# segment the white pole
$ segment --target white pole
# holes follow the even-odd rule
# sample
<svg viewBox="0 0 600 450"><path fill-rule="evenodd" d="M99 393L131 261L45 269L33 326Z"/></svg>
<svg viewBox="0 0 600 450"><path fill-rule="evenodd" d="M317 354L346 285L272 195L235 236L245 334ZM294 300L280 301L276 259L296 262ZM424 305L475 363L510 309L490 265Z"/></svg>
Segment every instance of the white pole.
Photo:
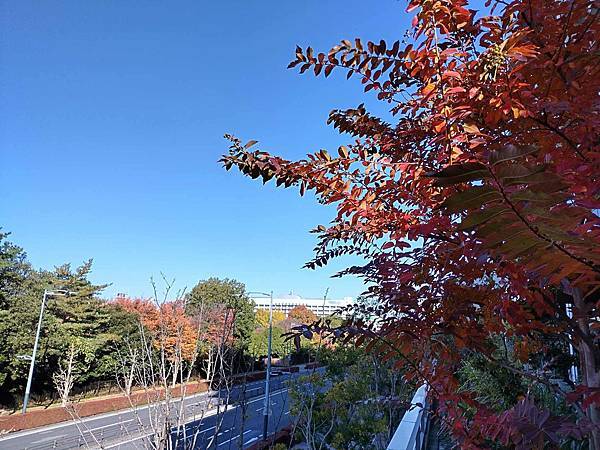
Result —
<svg viewBox="0 0 600 450"><path fill-rule="evenodd" d="M48 291L44 289L44 292L40 311L33 351L31 356L31 360L26 388L22 410L22 414L25 414L29 400L34 368L39 339L43 317L46 301L48 295Z"/></svg>
<svg viewBox="0 0 600 450"><path fill-rule="evenodd" d="M270 381L271 363L272 341L272 329L273 307L273 290L270 294L269 317L268 346L267 359L267 363L265 383L265 393L263 415L264 420L263 429L263 440L266 440L268 435L269 410L270 406Z"/></svg>
<svg viewBox="0 0 600 450"><path fill-rule="evenodd" d="M577 365L574 364L573 363L569 369L569 377L571 381L576 385L579 377ZM567 303L566 308L566 312L568 317L573 318L572 305L573 304ZM575 356L574 348L571 342L569 342L569 353L571 356Z"/></svg>

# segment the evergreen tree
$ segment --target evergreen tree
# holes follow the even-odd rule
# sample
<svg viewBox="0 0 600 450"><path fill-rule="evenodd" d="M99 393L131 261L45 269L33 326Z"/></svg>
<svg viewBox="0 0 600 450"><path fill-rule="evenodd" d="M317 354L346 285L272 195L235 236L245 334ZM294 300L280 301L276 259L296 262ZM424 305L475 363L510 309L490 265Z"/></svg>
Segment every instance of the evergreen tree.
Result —
<svg viewBox="0 0 600 450"><path fill-rule="evenodd" d="M102 300L98 296L107 285L96 285L88 280L92 265L91 259L73 271L68 264L57 267L54 271L34 270L26 260L26 255L23 249L5 240L8 234L2 233L0 237L0 338L3 344L0 348L0 403L15 406L23 394L30 362L17 356L31 354L44 290L67 290L73 295L48 297L42 325L34 375L33 392L37 394L54 390L52 376L56 371L61 359L71 345L77 345L78 376L74 384L81 385L101 380L114 380L117 350L122 343L122 336L137 333L137 325L134 316Z"/></svg>
<svg viewBox="0 0 600 450"><path fill-rule="evenodd" d="M26 324L30 324L29 320L23 322L21 315L16 314L12 307L17 296L21 291L26 279L31 275L32 269L26 260L26 254L23 249L6 240L10 233L0 232L0 340L3 344L0 348L0 403L9 403L11 398L9 394L16 374L20 372L19 368L26 365L26 361L16 359L17 354L29 354L31 350L25 352L23 347L18 340L14 340L14 331L20 329ZM22 310L27 311L27 306Z"/></svg>

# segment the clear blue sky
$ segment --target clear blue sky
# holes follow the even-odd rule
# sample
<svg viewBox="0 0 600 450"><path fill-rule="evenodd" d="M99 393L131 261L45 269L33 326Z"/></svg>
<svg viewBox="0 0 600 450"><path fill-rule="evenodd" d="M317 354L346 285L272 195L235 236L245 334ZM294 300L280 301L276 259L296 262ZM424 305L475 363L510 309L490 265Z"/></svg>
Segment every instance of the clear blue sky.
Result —
<svg viewBox="0 0 600 450"><path fill-rule="evenodd" d="M294 291L305 296L321 296L327 286L332 297L355 296L362 290L361 282L353 279L333 280L329 277L344 261L315 272L300 268L311 256L315 240L308 231L317 224L326 224L334 212L317 204L311 196L300 198L295 190L280 190L223 170L216 160L228 149L223 133L234 133L244 140L258 139L262 148L293 159L320 148L335 148L350 138L338 135L324 123L331 108L354 107L364 99L358 82L345 82L341 76L324 80L286 70L297 43L326 50L343 38L398 39L410 24L403 1L187 1L165 2L104 0L92 1L43 1L13 0L0 3L0 226L13 233L11 239L26 249L34 266L49 268L67 261L75 265L90 257L94 259L93 281L113 283L106 296L122 291L134 296L150 294L149 278L162 272L177 280L178 287L192 287L198 280L209 276L232 277L244 282L250 290Z"/></svg>

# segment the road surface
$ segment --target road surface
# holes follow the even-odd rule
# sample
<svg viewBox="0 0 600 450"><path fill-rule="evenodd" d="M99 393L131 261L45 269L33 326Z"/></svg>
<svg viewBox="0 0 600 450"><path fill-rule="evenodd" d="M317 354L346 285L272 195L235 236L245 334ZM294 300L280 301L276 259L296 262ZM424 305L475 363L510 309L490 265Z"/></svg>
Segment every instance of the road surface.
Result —
<svg viewBox="0 0 600 450"><path fill-rule="evenodd" d="M151 405L57 424L35 429L12 433L0 439L0 450L26 449L31 450L90 448L123 450L149 448L149 441L152 437L151 416L157 406ZM232 390L229 403L218 408L213 407L218 393L202 393L184 399L186 423L185 434L187 442L186 448L204 449L210 447L218 450L237 449L251 445L262 437L263 423L264 380L246 384L246 401L239 401L242 396L241 387L237 386ZM290 423L288 392L288 382L292 383L300 374L283 374L272 378L269 434L277 431ZM183 443L184 431L179 429L179 435L173 434L178 443ZM244 415L246 420L242 421Z"/></svg>

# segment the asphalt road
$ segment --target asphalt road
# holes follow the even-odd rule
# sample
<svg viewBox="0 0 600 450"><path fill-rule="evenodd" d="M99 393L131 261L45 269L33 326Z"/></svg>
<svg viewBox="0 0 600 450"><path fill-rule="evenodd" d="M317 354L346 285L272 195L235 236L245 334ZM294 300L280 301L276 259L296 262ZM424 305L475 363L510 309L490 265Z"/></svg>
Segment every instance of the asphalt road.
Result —
<svg viewBox="0 0 600 450"><path fill-rule="evenodd" d="M181 449L204 449L208 448L221 450L247 447L262 437L263 423L264 380L247 384L246 388L245 401L240 401L242 394L239 387L235 387L231 392L229 404L220 406L218 410L214 405L219 394L214 392L198 394L185 399L184 403L186 414L185 441L183 428L171 435ZM123 450L148 448L153 435L150 423L154 409L161 406L152 405L143 407L90 417L75 421L65 422L45 427L10 434L0 439L0 450L26 449L33 450L85 448L119 449ZM269 434L277 431L290 423L288 392L288 382L293 382L300 374L283 374L272 378Z"/></svg>

